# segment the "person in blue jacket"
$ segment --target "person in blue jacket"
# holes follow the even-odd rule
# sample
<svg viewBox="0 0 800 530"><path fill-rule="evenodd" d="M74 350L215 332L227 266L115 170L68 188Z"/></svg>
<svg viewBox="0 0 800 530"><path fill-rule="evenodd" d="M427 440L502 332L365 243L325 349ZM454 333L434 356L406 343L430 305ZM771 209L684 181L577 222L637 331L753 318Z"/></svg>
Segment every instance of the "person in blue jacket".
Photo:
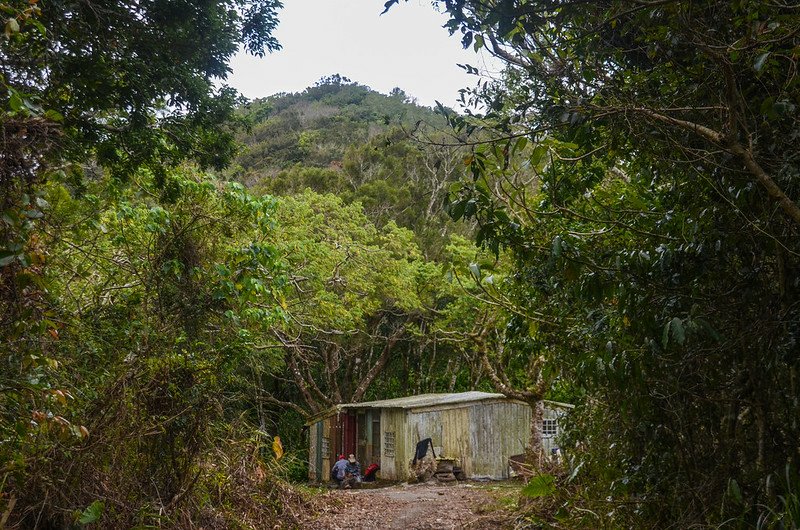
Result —
<svg viewBox="0 0 800 530"><path fill-rule="evenodd" d="M345 478L348 461L343 454L341 454L331 470L331 479L335 481L341 487L343 486L343 482Z"/></svg>
<svg viewBox="0 0 800 530"><path fill-rule="evenodd" d="M354 486L360 485L362 480L360 464L357 461L354 454L350 454L346 463L345 470L345 476L342 482L344 489L348 489Z"/></svg>

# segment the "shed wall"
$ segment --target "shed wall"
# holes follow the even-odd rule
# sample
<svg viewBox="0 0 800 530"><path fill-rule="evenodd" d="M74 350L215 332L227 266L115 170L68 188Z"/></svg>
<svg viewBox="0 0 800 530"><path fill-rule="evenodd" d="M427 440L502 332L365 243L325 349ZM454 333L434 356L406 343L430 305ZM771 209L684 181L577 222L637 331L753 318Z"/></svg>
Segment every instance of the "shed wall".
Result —
<svg viewBox="0 0 800 530"><path fill-rule="evenodd" d="M409 460L413 460L416 445L420 440L431 437L435 453L439 456L462 459L463 455L469 455L469 434L470 427L469 406L458 407L435 410L410 411L407 418L408 426L406 433L406 444L409 449L407 459L404 470L407 475L410 470ZM470 457L462 460L462 467L469 476L472 463Z"/></svg>
<svg viewBox="0 0 800 530"><path fill-rule="evenodd" d="M466 475L471 478L503 479L509 476L508 457L523 453L530 435L531 408L526 404L513 401L485 401L433 406L414 409L386 408L350 414L364 420L364 426L358 437L358 456L365 463L379 460L381 466L380 477L389 480L405 480L409 478L410 466L416 445L422 439L431 437L436 455L457 459ZM347 414L340 412L309 426L309 479L326 481L328 471L334 463L333 454L353 452L355 447L346 451L343 443L346 436ZM560 419L565 412L561 409L545 406L544 419ZM556 446L555 436L544 436L542 442L547 455ZM373 427L381 432L373 437L370 431ZM356 445L354 423L353 428L352 445ZM371 420L380 417L380 424Z"/></svg>
<svg viewBox="0 0 800 530"><path fill-rule="evenodd" d="M406 443L408 454L399 471L402 478L406 478L410 470L410 460L417 442L431 436L437 455L458 459L463 470L468 477L497 479L508 478L508 457L523 453L530 434L531 409L527 404L509 401L484 402L451 407L437 407L408 411Z"/></svg>
<svg viewBox="0 0 800 530"><path fill-rule="evenodd" d="M332 451L334 444L332 440L331 427L332 417L322 422L322 434L323 440L320 441L321 458L322 462L321 471L321 481L327 481L329 478L329 472L332 467L334 462L332 458ZM326 447L327 451L324 450Z"/></svg>
<svg viewBox="0 0 800 530"><path fill-rule="evenodd" d="M523 453L529 437L532 412L530 407L526 404L514 402L499 402L474 406L470 408L470 444L466 458L471 460L471 471L467 474L472 478L483 478L501 479L509 477L508 460L510 456Z"/></svg>
<svg viewBox="0 0 800 530"><path fill-rule="evenodd" d="M402 409L382 409L380 418L381 442L380 462L381 467L380 474L381 478L391 480L404 480L407 476L403 463L406 459L406 411Z"/></svg>
<svg viewBox="0 0 800 530"><path fill-rule="evenodd" d="M313 423L309 428L309 474L308 476L310 481L320 481L319 470L317 464L318 460L317 457L319 449L318 426L321 422Z"/></svg>

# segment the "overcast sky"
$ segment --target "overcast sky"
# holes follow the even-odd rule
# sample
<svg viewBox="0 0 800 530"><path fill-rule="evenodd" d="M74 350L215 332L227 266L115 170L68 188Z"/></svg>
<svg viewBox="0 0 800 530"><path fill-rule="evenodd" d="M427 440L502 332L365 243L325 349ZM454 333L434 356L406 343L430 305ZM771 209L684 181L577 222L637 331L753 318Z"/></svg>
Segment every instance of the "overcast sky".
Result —
<svg viewBox="0 0 800 530"><path fill-rule="evenodd" d="M474 86L477 77L468 75L456 65L466 63L485 70L497 70L496 66L471 50L462 49L458 34L451 37L442 26L448 17L436 12L428 0L402 2L380 17L384 0L284 0L284 7L279 13L280 24L276 34L284 49L260 59L241 53L232 62L233 73L229 82L248 98L264 97L279 92L300 92L324 76L338 73L385 94L398 86L421 104L432 106L436 100L455 108L459 88Z"/></svg>

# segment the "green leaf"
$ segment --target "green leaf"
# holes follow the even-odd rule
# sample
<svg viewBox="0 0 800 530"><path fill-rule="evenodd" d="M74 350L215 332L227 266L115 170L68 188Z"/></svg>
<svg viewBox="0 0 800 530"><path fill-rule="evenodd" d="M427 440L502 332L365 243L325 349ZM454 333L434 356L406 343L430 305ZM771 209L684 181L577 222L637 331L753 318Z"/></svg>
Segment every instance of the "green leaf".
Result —
<svg viewBox="0 0 800 530"><path fill-rule="evenodd" d="M99 520L104 510L105 506L103 502L99 500L95 500L83 511L78 520L78 524L85 525L93 523Z"/></svg>
<svg viewBox="0 0 800 530"><path fill-rule="evenodd" d="M521 491L522 495L532 498L543 497L551 494L556 491L555 480L554 476L546 474L542 474L532 478L526 486Z"/></svg>
<svg viewBox="0 0 800 530"><path fill-rule="evenodd" d="M561 255L562 249L562 241L560 237L561 236L557 236L553 239L552 246L552 252L553 256L557 258Z"/></svg>
<svg viewBox="0 0 800 530"><path fill-rule="evenodd" d="M60 123L64 121L64 116L57 111L50 109L44 112L44 118L54 122Z"/></svg>
<svg viewBox="0 0 800 530"><path fill-rule="evenodd" d="M37 30L40 34L40 35L44 37L44 35L45 37L47 32L45 26L39 21L35 19L29 19L29 21Z"/></svg>
<svg viewBox="0 0 800 530"><path fill-rule="evenodd" d="M22 98L18 92L12 91L9 98L9 106L12 111L16 112L20 112L24 107L24 103Z"/></svg>
<svg viewBox="0 0 800 530"><path fill-rule="evenodd" d="M772 52L764 52L757 57L754 63L753 67L756 72L760 72L763 68L767 60L771 53Z"/></svg>
<svg viewBox="0 0 800 530"><path fill-rule="evenodd" d="M466 201L459 201L450 205L449 212L451 218L456 221L460 220L463 216L465 212L466 205Z"/></svg>
<svg viewBox="0 0 800 530"><path fill-rule="evenodd" d="M728 486L727 495L733 499L737 504L742 504L743 500L742 492L738 483L735 479L729 479Z"/></svg>
<svg viewBox="0 0 800 530"><path fill-rule="evenodd" d="M18 33L20 29L19 23L14 17L7 19L5 26L5 34L7 37L14 33Z"/></svg>
<svg viewBox="0 0 800 530"><path fill-rule="evenodd" d="M482 35L478 34L476 34L474 38L473 48L475 52L478 52L483 46L484 48L484 39Z"/></svg>
<svg viewBox="0 0 800 530"><path fill-rule="evenodd" d="M685 331L682 320L678 317L674 317L671 322L672 338L681 346L685 341Z"/></svg>
<svg viewBox="0 0 800 530"><path fill-rule="evenodd" d="M0 254L0 267L6 266L10 264L14 261L16 257L16 253L6 251L2 251Z"/></svg>
<svg viewBox="0 0 800 530"><path fill-rule="evenodd" d="M671 337L675 342L681 345L685 342L685 329L682 321L679 317L675 317L667 322L664 327L662 339L662 345L666 348Z"/></svg>
<svg viewBox="0 0 800 530"><path fill-rule="evenodd" d="M41 211L33 209L29 209L24 212L25 216L30 219L38 219L43 217L44 215Z"/></svg>
<svg viewBox="0 0 800 530"><path fill-rule="evenodd" d="M481 275L479 265L476 263L470 263L469 265L469 269L472 274L474 278L479 279Z"/></svg>

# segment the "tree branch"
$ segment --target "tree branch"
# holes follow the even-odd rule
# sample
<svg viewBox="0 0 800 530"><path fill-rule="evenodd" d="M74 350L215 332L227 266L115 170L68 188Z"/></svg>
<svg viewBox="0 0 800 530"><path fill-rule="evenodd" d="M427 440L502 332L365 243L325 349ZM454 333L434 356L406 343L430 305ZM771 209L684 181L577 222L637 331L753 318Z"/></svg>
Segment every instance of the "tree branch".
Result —
<svg viewBox="0 0 800 530"><path fill-rule="evenodd" d="M376 362L369 370L354 392L352 398L353 402L359 402L372 382L388 363L392 349L402 336L405 328L401 325L388 339L380 356Z"/></svg>
<svg viewBox="0 0 800 530"><path fill-rule="evenodd" d="M661 114L649 109L639 108L634 110L663 123L673 125L692 132L724 148L739 158L744 164L747 169L766 190L769 196L776 200L781 208L793 221L800 224L800 207L790 199L760 165L755 159L751 149L745 147L735 140L728 140L722 133L696 123Z"/></svg>

